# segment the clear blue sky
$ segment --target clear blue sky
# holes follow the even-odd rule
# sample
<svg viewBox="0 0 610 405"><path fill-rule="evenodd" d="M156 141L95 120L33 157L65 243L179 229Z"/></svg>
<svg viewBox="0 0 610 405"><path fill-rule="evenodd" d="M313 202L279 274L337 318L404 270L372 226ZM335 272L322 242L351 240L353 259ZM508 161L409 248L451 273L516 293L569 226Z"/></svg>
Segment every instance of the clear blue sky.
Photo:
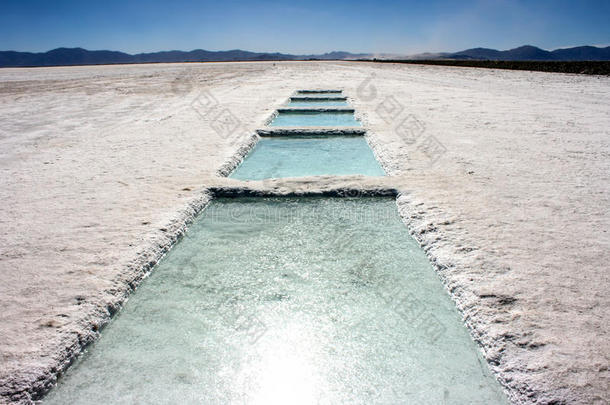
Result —
<svg viewBox="0 0 610 405"><path fill-rule="evenodd" d="M169 1L145 0L131 1L99 0L0 0L0 50L45 51L62 46L117 50L133 53L175 49L188 50L199 48L211 50L242 49L256 51L277 51L287 53L320 53L335 50L378 53L413 53L427 51L456 51L478 46L503 49L529 44L548 49L588 44L597 45L610 45L610 0L435 0L413 1L307 0L279 1L265 0Z"/></svg>

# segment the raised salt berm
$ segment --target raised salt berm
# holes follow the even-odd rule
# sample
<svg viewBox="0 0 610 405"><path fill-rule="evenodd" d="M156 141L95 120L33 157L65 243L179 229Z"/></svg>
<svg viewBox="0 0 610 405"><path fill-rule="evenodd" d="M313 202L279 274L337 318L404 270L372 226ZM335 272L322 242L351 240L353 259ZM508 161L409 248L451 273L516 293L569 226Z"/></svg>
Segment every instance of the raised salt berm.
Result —
<svg viewBox="0 0 610 405"><path fill-rule="evenodd" d="M163 403L338 404L342 403L503 404L507 402L497 381L493 378L427 258L399 218L394 198L260 198L216 199L193 224L187 235L173 248L86 353L68 371L44 402L49 404L130 403Z"/></svg>

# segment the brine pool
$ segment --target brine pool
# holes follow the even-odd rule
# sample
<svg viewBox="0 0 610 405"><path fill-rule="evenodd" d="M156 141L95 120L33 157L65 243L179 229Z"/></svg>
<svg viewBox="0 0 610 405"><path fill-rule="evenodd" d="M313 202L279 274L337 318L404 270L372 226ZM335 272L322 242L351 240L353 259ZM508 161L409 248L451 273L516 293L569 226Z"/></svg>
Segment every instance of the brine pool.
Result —
<svg viewBox="0 0 610 405"><path fill-rule="evenodd" d="M291 99L287 106L290 107L327 107L344 106L348 106L347 100L338 100L328 99L327 100L321 99L312 99L308 100L304 99L299 99L297 100Z"/></svg>
<svg viewBox="0 0 610 405"><path fill-rule="evenodd" d="M100 337L71 368L44 400L48 404L216 403L279 404L366 404L385 403L460 404L504 404L508 402L462 323L458 313L426 257L399 218L393 198L262 198L216 199L198 218L185 237L173 248L102 333Z"/></svg>
<svg viewBox="0 0 610 405"><path fill-rule="evenodd" d="M273 127L299 127L322 126L328 127L339 126L346 126L350 127L361 126L361 122L355 119L354 113L350 111L316 112L312 112L300 111L296 112L288 111L281 111L272 121L269 125Z"/></svg>
<svg viewBox="0 0 610 405"><path fill-rule="evenodd" d="M292 135L283 137L262 138L230 177L242 180L260 180L270 178L311 176L316 175L346 175L359 174L371 176L384 176L385 174L363 136L336 136Z"/></svg>
<svg viewBox="0 0 610 405"><path fill-rule="evenodd" d="M297 91L297 96L316 97L336 97L341 96L343 95L341 90L327 90L323 91L309 90L299 90L301 91Z"/></svg>

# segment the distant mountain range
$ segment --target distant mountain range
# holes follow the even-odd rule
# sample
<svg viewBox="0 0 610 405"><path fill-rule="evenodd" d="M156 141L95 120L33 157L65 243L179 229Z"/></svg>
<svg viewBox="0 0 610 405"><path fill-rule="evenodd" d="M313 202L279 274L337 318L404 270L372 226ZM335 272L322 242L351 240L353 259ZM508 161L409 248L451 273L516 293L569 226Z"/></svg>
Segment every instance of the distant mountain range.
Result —
<svg viewBox="0 0 610 405"><path fill-rule="evenodd" d="M187 52L183 51L166 51L151 53L129 54L121 52L104 50L92 51L80 48L58 48L47 52L39 53L8 51L0 51L0 67L51 66L80 65L135 63L191 62L228 61L270 61L293 60L305 60L312 59L327 60L368 58L369 54L354 54L338 51L316 55L296 55L277 53L259 53L240 50L218 51L209 51L199 49Z"/></svg>
<svg viewBox="0 0 610 405"><path fill-rule="evenodd" d="M516 61L524 60L531 61L581 61L604 60L610 60L610 47L600 48L592 46L584 46L569 48L559 49L552 51L548 51L529 45L528 45L504 51L499 51L494 49L480 48L474 48L455 53L441 55L442 58L459 59L493 60Z"/></svg>
<svg viewBox="0 0 610 405"><path fill-rule="evenodd" d="M363 53L359 54L337 51L323 54L299 55L276 53L259 53L240 50L218 51L210 51L198 49L191 51L167 51L151 53L129 54L121 52L104 50L92 51L80 48L58 48L47 52L39 53L8 51L0 51L0 67L52 66L139 63L188 62L231 61L272 61L295 60L330 60L371 59L378 56ZM610 60L610 47L601 48L590 46L585 46L548 51L529 45L505 51L483 48L475 48L453 53L429 53L406 56L391 55L391 59L452 59L497 60L573 61ZM388 59L390 55L385 55L377 58Z"/></svg>

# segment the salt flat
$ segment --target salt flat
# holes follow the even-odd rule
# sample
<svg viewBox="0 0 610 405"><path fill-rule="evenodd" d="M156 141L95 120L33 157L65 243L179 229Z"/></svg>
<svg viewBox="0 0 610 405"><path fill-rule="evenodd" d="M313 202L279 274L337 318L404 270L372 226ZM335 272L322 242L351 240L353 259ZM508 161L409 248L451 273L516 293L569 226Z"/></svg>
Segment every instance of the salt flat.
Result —
<svg viewBox="0 0 610 405"><path fill-rule="evenodd" d="M397 202L407 225L428 254L501 384L515 403L608 403L610 307L607 265L610 259L610 78L605 77L426 66L340 62L263 62L72 67L0 70L0 163L1 175L0 300L0 401L26 402L38 398L54 384L57 374L94 336L208 200L207 187L242 183L220 177L253 145L253 134L296 88L343 88L369 132L368 141L391 178L383 181L403 192ZM332 179L305 179L309 182L333 183ZM372 180L345 179L350 184Z"/></svg>

